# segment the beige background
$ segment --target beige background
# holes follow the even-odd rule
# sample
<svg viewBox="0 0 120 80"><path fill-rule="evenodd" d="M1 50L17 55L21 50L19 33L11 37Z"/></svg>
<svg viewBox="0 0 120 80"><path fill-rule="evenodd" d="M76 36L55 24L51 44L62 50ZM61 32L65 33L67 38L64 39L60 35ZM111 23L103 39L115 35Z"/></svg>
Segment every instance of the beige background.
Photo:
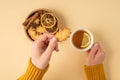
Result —
<svg viewBox="0 0 120 80"><path fill-rule="evenodd" d="M29 59L31 51L31 46L32 42L27 38L24 32L23 26L21 25L22 23L25 19L28 14L35 9L40 8L48 8L54 11L60 18L65 26L69 27L72 31L80 27L84 27L91 30L94 34L95 38L95 40L100 42L107 54L105 62L105 69L108 80L120 80L120 63L119 65L120 57L120 26L120 0L0 0L0 80L14 80L24 73L27 67L27 63ZM44 77L43 80L85 80L85 76L84 72L83 67L85 63L85 58L86 54L78 52L72 48L68 38L68 40L62 43L59 43L60 52L58 53L54 53L53 55L50 63L51 65L48 71Z"/></svg>

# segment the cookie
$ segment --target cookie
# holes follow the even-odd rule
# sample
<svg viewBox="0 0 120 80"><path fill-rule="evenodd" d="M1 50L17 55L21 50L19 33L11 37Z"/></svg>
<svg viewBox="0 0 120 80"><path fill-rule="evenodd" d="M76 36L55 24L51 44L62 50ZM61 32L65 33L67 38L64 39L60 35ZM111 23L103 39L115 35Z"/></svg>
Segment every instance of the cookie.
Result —
<svg viewBox="0 0 120 80"><path fill-rule="evenodd" d="M70 33L71 33L70 29L65 27L63 30L61 30L55 34L55 36L59 42L61 42L65 40L70 37Z"/></svg>

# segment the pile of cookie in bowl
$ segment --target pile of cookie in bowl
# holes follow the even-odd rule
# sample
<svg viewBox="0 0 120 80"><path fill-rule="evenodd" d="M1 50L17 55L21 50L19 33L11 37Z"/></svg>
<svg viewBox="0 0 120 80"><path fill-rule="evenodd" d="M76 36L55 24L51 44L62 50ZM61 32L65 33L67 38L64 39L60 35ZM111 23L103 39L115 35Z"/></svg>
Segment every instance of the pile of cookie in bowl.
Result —
<svg viewBox="0 0 120 80"><path fill-rule="evenodd" d="M61 42L65 40L69 37L71 32L69 28L62 26L61 25L59 18L57 17L55 13L48 9L40 9L36 10L29 14L25 21L24 21L23 25L26 33L29 38L33 41L37 40L39 37L45 33L49 33L55 36L59 42Z"/></svg>

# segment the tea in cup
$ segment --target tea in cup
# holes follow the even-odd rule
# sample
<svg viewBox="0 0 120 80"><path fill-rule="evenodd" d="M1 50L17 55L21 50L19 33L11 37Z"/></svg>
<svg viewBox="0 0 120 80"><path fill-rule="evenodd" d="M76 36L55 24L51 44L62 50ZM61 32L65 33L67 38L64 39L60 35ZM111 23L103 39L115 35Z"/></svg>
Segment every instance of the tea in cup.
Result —
<svg viewBox="0 0 120 80"><path fill-rule="evenodd" d="M90 32L92 31L88 31L90 30L83 28L79 28L81 29L78 29L72 32L74 33L71 34L70 41L73 47L74 48L79 51L85 51L89 50L92 46L94 42L94 38L92 33Z"/></svg>

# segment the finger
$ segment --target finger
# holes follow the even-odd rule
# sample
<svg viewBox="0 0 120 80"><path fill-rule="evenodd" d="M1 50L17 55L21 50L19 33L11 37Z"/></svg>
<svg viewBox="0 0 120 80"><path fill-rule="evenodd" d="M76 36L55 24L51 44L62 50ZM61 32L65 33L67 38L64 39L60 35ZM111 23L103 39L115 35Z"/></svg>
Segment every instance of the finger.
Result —
<svg viewBox="0 0 120 80"><path fill-rule="evenodd" d="M97 59L101 59L105 58L105 55L102 49L100 47L97 53L95 58Z"/></svg>
<svg viewBox="0 0 120 80"><path fill-rule="evenodd" d="M56 45L55 50L57 53L59 51L57 39L55 37L56 41ZM49 40L50 42L50 39Z"/></svg>
<svg viewBox="0 0 120 80"><path fill-rule="evenodd" d="M101 55L102 53L101 52L101 48L99 48L97 54L95 55Z"/></svg>
<svg viewBox="0 0 120 80"><path fill-rule="evenodd" d="M90 49L85 52L89 55L94 45L94 43Z"/></svg>
<svg viewBox="0 0 120 80"><path fill-rule="evenodd" d="M105 55L105 53L101 47L99 49L99 53L97 54Z"/></svg>
<svg viewBox="0 0 120 80"><path fill-rule="evenodd" d="M38 42L42 42L48 39L52 39L54 36L50 34L46 33L43 34L43 35L39 37Z"/></svg>
<svg viewBox="0 0 120 80"><path fill-rule="evenodd" d="M88 55L90 53L91 49L94 45L92 45L92 47L88 50L86 51Z"/></svg>
<svg viewBox="0 0 120 80"><path fill-rule="evenodd" d="M53 51L54 51L56 46L57 46L57 42L56 38L52 38L49 43L47 48L45 52L46 53L44 54L51 55Z"/></svg>
<svg viewBox="0 0 120 80"><path fill-rule="evenodd" d="M44 33L44 36L45 34L48 39L51 39L55 36L53 35L48 33Z"/></svg>
<svg viewBox="0 0 120 80"><path fill-rule="evenodd" d="M89 54L91 50L92 49L90 49L86 51L87 55L88 57L89 55Z"/></svg>
<svg viewBox="0 0 120 80"><path fill-rule="evenodd" d="M105 52L102 48L101 46L100 49L103 55L104 54L105 56Z"/></svg>
<svg viewBox="0 0 120 80"><path fill-rule="evenodd" d="M58 52L59 51L58 42L55 48L56 51Z"/></svg>
<svg viewBox="0 0 120 80"><path fill-rule="evenodd" d="M85 52L90 53L91 49L90 49Z"/></svg>
<svg viewBox="0 0 120 80"><path fill-rule="evenodd" d="M93 58L93 56L94 58L99 48L99 43L95 43L91 49L91 50L89 54L89 56Z"/></svg>

